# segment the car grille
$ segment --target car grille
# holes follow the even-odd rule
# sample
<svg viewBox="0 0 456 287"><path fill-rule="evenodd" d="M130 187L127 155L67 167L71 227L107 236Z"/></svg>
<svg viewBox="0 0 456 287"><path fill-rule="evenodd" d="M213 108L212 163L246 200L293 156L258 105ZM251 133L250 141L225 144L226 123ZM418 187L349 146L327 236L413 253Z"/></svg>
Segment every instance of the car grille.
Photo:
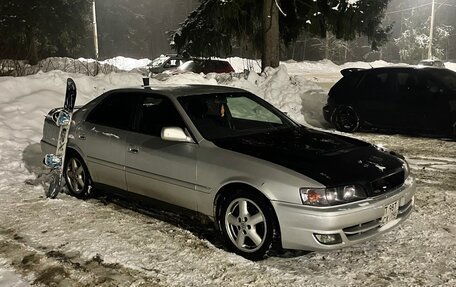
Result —
<svg viewBox="0 0 456 287"><path fill-rule="evenodd" d="M379 218L374 220L366 222L353 226L348 227L343 229L343 233L344 232L348 240L357 240L375 233L382 226L381 222L381 218ZM412 210L413 199L405 204L399 207L398 214L397 218L400 218L408 216Z"/></svg>
<svg viewBox="0 0 456 287"><path fill-rule="evenodd" d="M404 175L404 170L402 170L395 173L389 175L380 179L371 182L371 186L372 196L375 196L386 193L395 189L399 187L403 184L405 180Z"/></svg>

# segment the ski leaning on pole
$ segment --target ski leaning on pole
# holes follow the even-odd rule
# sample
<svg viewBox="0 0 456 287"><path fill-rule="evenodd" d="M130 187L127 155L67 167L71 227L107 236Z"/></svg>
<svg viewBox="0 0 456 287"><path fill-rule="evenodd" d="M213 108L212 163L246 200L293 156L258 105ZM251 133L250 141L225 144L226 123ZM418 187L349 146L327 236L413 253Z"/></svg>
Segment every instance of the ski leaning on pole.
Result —
<svg viewBox="0 0 456 287"><path fill-rule="evenodd" d="M45 193L47 198L55 198L60 192L65 184L64 179L64 168L66 148L68 141L69 134L73 113L76 97L76 86L74 81L69 77L67 80L66 92L64 106L60 111L56 112L58 115L54 117L56 125L60 127L56 150L56 154L46 154L44 160L45 165L52 169L51 174L51 182L48 191Z"/></svg>

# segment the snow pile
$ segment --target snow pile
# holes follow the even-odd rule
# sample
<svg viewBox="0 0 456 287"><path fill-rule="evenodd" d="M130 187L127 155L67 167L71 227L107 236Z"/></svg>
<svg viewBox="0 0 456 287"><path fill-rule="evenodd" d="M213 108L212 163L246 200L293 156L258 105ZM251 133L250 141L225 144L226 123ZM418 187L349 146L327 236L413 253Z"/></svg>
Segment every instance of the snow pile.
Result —
<svg viewBox="0 0 456 287"><path fill-rule="evenodd" d="M114 66L121 70L128 71L139 68L143 68L147 66L151 61L151 60L146 58L140 59L136 59L125 57L119 56L113 58L102 61L100 61L101 64L105 64Z"/></svg>
<svg viewBox="0 0 456 287"><path fill-rule="evenodd" d="M237 57L231 57L226 59L231 65L235 71L236 72L242 72L245 70L259 72L257 73L261 72L261 60L249 59Z"/></svg>
<svg viewBox="0 0 456 287"><path fill-rule="evenodd" d="M99 73L107 74L111 72L129 71L137 73L145 73L147 65L152 61L148 58L138 59L120 56L102 61L97 61L93 59L80 58L74 59L63 57L53 57L42 60L37 65L31 66L22 61L4 60L0 62L0 72L6 73L16 76L21 76L34 74L39 71L44 72L48 72L54 70L58 70L70 73L79 73L87 75L96 75ZM341 65L337 65L328 59L317 61L306 61L298 62L291 60L281 62L287 69L289 75L302 74L326 74L330 73L339 74L340 70L347 68L366 68L392 66L409 66L408 64L400 63L389 63L382 60L378 60L373 62L348 62ZM261 60L249 59L237 57L224 58L213 58L228 61L237 74L246 71L254 71L261 74ZM456 63L447 62L445 64L447 68L456 71ZM331 82L336 78L332 77Z"/></svg>
<svg viewBox="0 0 456 287"><path fill-rule="evenodd" d="M80 74L70 74L59 71L52 71L48 73L41 73L24 77L0 77L0 89L1 93L0 102L0 121L3 125L0 129L0 142L9 141L13 141L17 143L22 143L39 142L41 136L41 132L44 116L52 107L59 107L63 105L63 97L67 78L72 77L76 82L78 93L76 105L84 104L105 91L115 88L132 86L133 85L138 86L141 82L141 78L139 74L119 73L111 73L107 75L101 74L95 77L91 77Z"/></svg>
<svg viewBox="0 0 456 287"><path fill-rule="evenodd" d="M305 73L318 73L323 72L325 73L332 72L336 73L340 71L341 68L330 60L322 60L318 61L308 61L296 62L292 61L286 62L284 63L292 74Z"/></svg>
<svg viewBox="0 0 456 287"><path fill-rule="evenodd" d="M445 66L446 68L456 72L456 63L449 62L445 62Z"/></svg>
<svg viewBox="0 0 456 287"><path fill-rule="evenodd" d="M13 61L14 65L8 67L10 68L9 75L16 76L23 76L36 74L39 72L47 72L57 70L69 73L78 73L92 76L101 73L106 74L119 71L118 68L110 64L97 62L91 59L75 59L64 57L50 57L39 62L35 65L30 65L23 61Z"/></svg>

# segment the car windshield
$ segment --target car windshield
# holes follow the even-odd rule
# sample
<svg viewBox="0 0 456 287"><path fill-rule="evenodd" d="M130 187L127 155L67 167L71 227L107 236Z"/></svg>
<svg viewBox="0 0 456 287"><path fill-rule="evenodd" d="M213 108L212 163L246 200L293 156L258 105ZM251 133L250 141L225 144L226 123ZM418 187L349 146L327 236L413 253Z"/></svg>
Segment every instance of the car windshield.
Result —
<svg viewBox="0 0 456 287"><path fill-rule="evenodd" d="M191 71L193 68L195 64L194 61L190 60L191 61L188 61L179 66L178 69L180 71Z"/></svg>
<svg viewBox="0 0 456 287"><path fill-rule="evenodd" d="M196 127L203 137L209 140L240 136L248 134L261 133L293 127L295 124L269 104L254 95L247 93L225 93L217 94L188 96L180 97L178 100Z"/></svg>
<svg viewBox="0 0 456 287"><path fill-rule="evenodd" d="M161 67L165 61L169 59L171 57L165 56L163 56L163 55L159 57L154 59L149 65L149 66L156 67Z"/></svg>

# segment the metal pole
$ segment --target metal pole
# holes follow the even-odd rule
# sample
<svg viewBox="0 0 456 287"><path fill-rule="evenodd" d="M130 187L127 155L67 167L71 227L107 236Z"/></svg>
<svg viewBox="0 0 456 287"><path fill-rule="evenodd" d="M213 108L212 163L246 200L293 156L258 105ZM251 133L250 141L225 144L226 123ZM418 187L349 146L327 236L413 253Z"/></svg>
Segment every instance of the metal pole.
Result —
<svg viewBox="0 0 456 287"><path fill-rule="evenodd" d="M428 59L432 59L432 49L433 35L434 25L435 7L435 0L432 1L431 19L430 29L429 44L428 55Z"/></svg>
<svg viewBox="0 0 456 287"><path fill-rule="evenodd" d="M97 26L96 17L96 9L95 0L93 0L93 34L94 40L95 56L97 61L99 56L98 45Z"/></svg>

